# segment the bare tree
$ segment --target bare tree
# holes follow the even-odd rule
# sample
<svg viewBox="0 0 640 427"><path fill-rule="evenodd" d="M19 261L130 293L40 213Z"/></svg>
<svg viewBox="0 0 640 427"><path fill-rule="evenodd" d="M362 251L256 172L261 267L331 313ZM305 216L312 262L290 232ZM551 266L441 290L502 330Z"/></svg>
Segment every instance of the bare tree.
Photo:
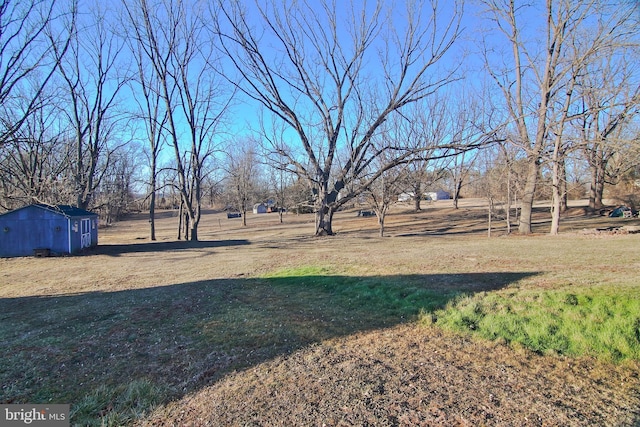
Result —
<svg viewBox="0 0 640 427"><path fill-rule="evenodd" d="M631 37L639 32L631 22L635 20L635 7L624 7L611 11L595 9L599 12L609 12L587 28L581 28L567 35L565 40L567 71L564 82L557 90L563 92L562 101L551 103L548 129L549 137L552 141L550 155L552 186L552 220L550 234L555 235L559 232L560 213L566 208L567 189L565 160L568 153L579 148L583 144L567 136L564 128L569 128L569 122L575 117L588 117L590 113L583 110L575 100L576 88L583 86L583 80L595 69L599 68L603 56L614 62L627 62L623 59L630 45ZM614 102L622 104L616 110L617 117L613 120L618 123L605 129L605 135L611 135L619 125L622 130L631 110L640 103L640 86L636 81L626 96L624 100L619 98ZM585 88L585 92L591 92L589 88ZM608 78L614 77L607 73ZM594 109L600 109L596 104Z"/></svg>
<svg viewBox="0 0 640 427"><path fill-rule="evenodd" d="M413 198L415 212L421 211L421 203L425 191L433 186L445 177L446 171L445 167L448 161L448 155L453 154L440 151L440 147L451 139L451 97L436 94L429 98L413 104L400 115L395 115L389 120L393 136L417 154L402 167L402 174L397 178L403 181L405 188ZM382 164L376 163L379 167L391 161L384 153L381 158L385 160Z"/></svg>
<svg viewBox="0 0 640 427"><path fill-rule="evenodd" d="M58 5L56 1L46 0L5 0L0 3L0 84L0 146L6 144L21 127L33 112L42 107L41 101L46 100L42 95L58 66L59 59L68 47L69 35L65 27L54 35L51 28L60 28L54 21L58 21ZM58 51L58 55L53 55L54 48Z"/></svg>
<svg viewBox="0 0 640 427"><path fill-rule="evenodd" d="M0 205L5 209L12 209L31 203L40 203L53 204L68 201L70 195L67 190L70 183L67 179L69 165L66 147L67 142L56 125L56 117L58 110L52 106L41 105L43 107L33 111L0 149L0 174L2 178L2 193Z"/></svg>
<svg viewBox="0 0 640 427"><path fill-rule="evenodd" d="M165 143L166 136L164 130L167 123L168 117L162 97L162 89L157 75L149 64L146 54L141 44L135 42L135 36L128 39L130 43L129 47L136 61L138 78L131 80L135 87L132 91L138 107L138 111L133 117L143 122L148 145L146 150L149 167L148 189L149 207L150 240L156 241L155 222L156 198L158 186L158 163L160 154Z"/></svg>
<svg viewBox="0 0 640 427"><path fill-rule="evenodd" d="M505 143L499 143L488 149L484 149L478 156L478 160L481 171L481 175L478 179L478 188L480 195L487 199L488 205L488 221L487 232L489 237L491 237L495 219L500 219L505 221L506 230L507 234L511 233L511 207L513 199L514 173L514 169L513 160Z"/></svg>
<svg viewBox="0 0 640 427"><path fill-rule="evenodd" d="M569 77L569 81L565 83L563 90L565 91L564 100L555 113L550 106L550 124L548 125L550 137L553 141L550 157L551 168L552 192L552 197L551 208L552 218L550 234L556 236L559 232L560 215L563 202L566 195L566 185L565 156L568 149L565 142L567 140L564 130L569 118L573 92L575 87L577 74L580 72L581 65L579 62L572 70Z"/></svg>
<svg viewBox="0 0 640 427"><path fill-rule="evenodd" d="M463 187L468 184L470 174L476 164L481 150L467 150L466 147L476 145L488 136L492 135L492 142L503 143L505 138L499 135L503 132L500 124L494 122L494 110L490 96L486 93L476 94L473 90L466 87L463 87L456 91L456 96L451 96L448 109L450 117L450 128L448 132L459 145L453 148L454 154L449 160L447 166L452 183L451 193L454 208L458 209L458 204Z"/></svg>
<svg viewBox="0 0 640 427"><path fill-rule="evenodd" d="M176 183L181 199L181 205L185 211L188 232L185 238L198 241L198 227L201 216L202 186L215 151L215 139L233 96L219 79L218 59L215 54L215 47L211 41L204 38L205 18L203 14L203 2L186 3L181 1L165 0L152 1L142 0L125 1L126 13L134 39L152 67L159 84L159 91L167 116L166 130L168 142L175 154Z"/></svg>
<svg viewBox="0 0 640 427"><path fill-rule="evenodd" d="M240 1L215 4L225 19L219 21L217 31L223 48L243 79L233 82L246 95L287 125L291 132L289 141L281 141L270 149L289 159L299 177L310 183L316 195L316 235L331 235L333 214L341 206L347 203L386 171L404 162L415 153L405 147L404 141L396 141L381 149L372 143L372 139L392 114L419 100L429 97L454 79L452 72L437 68L460 35L461 6L455 2L446 9L436 1L406 3L406 10L384 11L382 2L359 9L326 0L315 2L302 1L289 5L276 0L256 3L245 9ZM369 180L360 179L373 160L385 152L391 156ZM337 161L338 153L348 151L341 164Z"/></svg>
<svg viewBox="0 0 640 427"><path fill-rule="evenodd" d="M246 213L251 209L256 198L258 187L259 166L256 149L257 147L256 143L250 139L243 139L245 140L233 141L226 150L227 158L225 164L227 188L227 193L234 204L236 209L241 212L243 225L246 226Z"/></svg>
<svg viewBox="0 0 640 427"><path fill-rule="evenodd" d="M386 216L390 208L398 199L398 195L403 191L404 179L407 174L405 170L411 164L407 164L400 167L389 169L384 172L374 181L370 183L368 189L362 194L365 196L367 203L371 206L375 213L378 221L379 229L379 237L384 237ZM384 156L376 158L376 162L386 163ZM372 171L376 172L377 168L374 162L372 166Z"/></svg>
<svg viewBox="0 0 640 427"><path fill-rule="evenodd" d="M271 156L267 156L267 163L264 165L270 173L270 184L271 192L275 197L275 204L279 217L280 224L284 222L283 217L284 212L288 210L292 206L290 194L290 189L294 181L293 179L295 175L287 169L287 162L285 158L279 158Z"/></svg>
<svg viewBox="0 0 640 427"><path fill-rule="evenodd" d="M134 186L139 168L139 156L140 148L133 144L128 144L127 146L120 149L112 154L108 165L104 172L98 188L96 188L93 202L94 208L100 214L101 220L108 224L121 220L123 216L130 212L135 206Z"/></svg>
<svg viewBox="0 0 640 427"><path fill-rule="evenodd" d="M458 152L450 163L449 170L451 177L453 190L451 195L453 202L453 207L458 210L463 187L467 184L471 172L477 160L480 151L457 150Z"/></svg>
<svg viewBox="0 0 640 427"><path fill-rule="evenodd" d="M578 143L588 163L591 176L589 194L589 207L594 211L603 208L603 195L606 182L614 183L621 170L614 166L614 159L619 152L623 151L626 144L636 138L634 132L633 123L640 100L640 86L637 81L638 67L632 52L621 55L608 55L590 66L580 81L578 98L581 104L580 114L572 121L577 133ZM635 159L629 158L628 168L635 164Z"/></svg>
<svg viewBox="0 0 640 427"><path fill-rule="evenodd" d="M488 34L483 48L486 67L503 96L505 109L517 136L516 144L526 151L529 169L522 202L519 231L526 234L531 232L531 218L535 192L543 158L548 146L550 115L554 106L570 105L565 102L571 93L565 86L571 79L571 72L583 68L595 52L605 47L615 39L613 35L617 18L606 19L598 1L592 0L586 2L571 0L547 0L542 15L544 24L538 37L527 32L523 23L523 14L533 10L530 5L510 0L482 0L486 15L494 29L505 38L511 50L511 61L505 61L504 55L496 54L490 45ZM588 38L579 49L570 49L570 34L585 34L582 29L591 26L598 22L597 31ZM542 38L541 44L534 42Z"/></svg>
<svg viewBox="0 0 640 427"><path fill-rule="evenodd" d="M80 208L87 209L91 203L95 192L100 184L102 173L106 170L111 152L127 141L121 141L114 146L115 135L119 121L115 111L118 94L126 82L127 76L123 75L119 60L124 44L109 27L108 10L97 7L82 15L83 19L78 20L78 11L74 9L72 17L68 20L67 25L73 35L68 54L58 49L52 35L51 40L57 59L60 63L59 70L63 83L63 87L60 102L66 107L60 110L66 115L66 121L75 151L72 170L76 198L75 205Z"/></svg>

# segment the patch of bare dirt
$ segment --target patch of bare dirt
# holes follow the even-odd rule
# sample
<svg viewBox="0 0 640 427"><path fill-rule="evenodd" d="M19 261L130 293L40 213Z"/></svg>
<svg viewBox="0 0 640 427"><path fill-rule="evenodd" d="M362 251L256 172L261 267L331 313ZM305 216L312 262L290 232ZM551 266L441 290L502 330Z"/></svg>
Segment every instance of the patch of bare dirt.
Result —
<svg viewBox="0 0 640 427"><path fill-rule="evenodd" d="M589 359L572 359L555 356L542 356L496 344L448 334L434 328L403 324L390 329L330 340L231 375L158 411L138 425L145 426L497 426L631 426L640 424L640 385L638 366L614 367Z"/></svg>

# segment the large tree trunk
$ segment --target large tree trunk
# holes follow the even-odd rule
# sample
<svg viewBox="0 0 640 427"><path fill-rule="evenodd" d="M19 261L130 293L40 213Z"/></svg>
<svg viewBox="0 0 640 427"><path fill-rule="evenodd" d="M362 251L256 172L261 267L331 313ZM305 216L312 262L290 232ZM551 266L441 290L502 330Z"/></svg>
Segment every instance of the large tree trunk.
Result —
<svg viewBox="0 0 640 427"><path fill-rule="evenodd" d="M605 174L603 162L594 155L590 162L591 180L589 195L589 208L593 211L604 208L603 199L602 201L604 188Z"/></svg>
<svg viewBox="0 0 640 427"><path fill-rule="evenodd" d="M377 217L379 228L379 237L384 237L385 225L385 220L386 214L389 208L389 204L385 201L379 205L375 208L375 212Z"/></svg>
<svg viewBox="0 0 640 427"><path fill-rule="evenodd" d="M507 234L511 234L511 208L512 204L511 183L511 166L512 165L508 164L507 177L507 188L506 203L506 207L505 211L506 215L505 221L506 219Z"/></svg>
<svg viewBox="0 0 640 427"><path fill-rule="evenodd" d="M150 240L154 241L156 240L155 227L155 204L156 194L155 190L152 190L150 201L149 213L150 217L149 216L150 230Z"/></svg>
<svg viewBox="0 0 640 427"><path fill-rule="evenodd" d="M454 186L453 203L454 208L456 209L460 208L459 207L458 203L459 201L462 185L462 180L456 179L455 182Z"/></svg>
<svg viewBox="0 0 640 427"><path fill-rule="evenodd" d="M589 191L589 208L592 212L596 210L596 191L597 179L595 171L595 167L591 164L590 169L591 173Z"/></svg>
<svg viewBox="0 0 640 427"><path fill-rule="evenodd" d="M330 206L325 205L319 209L316 214L316 231L315 236L329 236L334 234L332 228L332 222L334 211Z"/></svg>
<svg viewBox="0 0 640 427"><path fill-rule="evenodd" d="M201 185L202 179L199 175L201 168L197 159L193 159L193 164L199 166L193 171L194 175L192 189L191 193L195 199L189 206L189 215L191 235L190 238L191 241L198 241L198 232L199 222L201 218L202 198L202 194Z"/></svg>
<svg viewBox="0 0 640 427"><path fill-rule="evenodd" d="M155 216L156 194L157 181L156 164L156 156L154 151L151 156L151 170L150 175L151 181L150 185L151 189L150 200L149 212L150 232L150 241L156 241L155 224Z"/></svg>
<svg viewBox="0 0 640 427"><path fill-rule="evenodd" d="M605 182L604 174L605 176L604 170L601 170L599 175L598 178L599 178L596 184L596 188L595 195L596 193L595 202L595 207L596 209L600 209L604 207L603 197L604 189L604 180Z"/></svg>
<svg viewBox="0 0 640 427"><path fill-rule="evenodd" d="M557 189L558 189L554 184L553 189L552 204L551 208L552 214L552 220L550 232L551 235L558 235L559 233L560 212L561 208L561 197Z"/></svg>
<svg viewBox="0 0 640 427"><path fill-rule="evenodd" d="M184 215L183 214L183 208L184 202L181 200L179 208L178 218L179 218L178 230L177 239L181 241L182 236L183 222Z"/></svg>
<svg viewBox="0 0 640 427"><path fill-rule="evenodd" d="M552 220L550 232L551 235L558 235L561 209L561 181L560 170L562 166L558 157L560 154L559 147L559 139L557 137L553 155L552 168L552 207L551 205Z"/></svg>
<svg viewBox="0 0 640 427"><path fill-rule="evenodd" d="M422 188L422 186L419 182L418 184L413 186L414 197L414 206L415 212L417 212L421 211Z"/></svg>
<svg viewBox="0 0 640 427"><path fill-rule="evenodd" d="M190 234L191 232L190 239L192 241L198 241L198 228L197 224L195 224L193 219L191 219L190 222Z"/></svg>
<svg viewBox="0 0 640 427"><path fill-rule="evenodd" d="M568 209L568 194L569 192L567 178L567 174L565 158L565 154L561 152L561 156L559 160L559 175L560 183L559 181L560 201L560 213L566 213Z"/></svg>
<svg viewBox="0 0 640 427"><path fill-rule="evenodd" d="M333 215L337 208L336 203L339 191L345 186L339 181L335 183L331 192L329 192L329 176L328 172L326 172L318 175L322 175L322 182L319 183L318 199L318 208L316 214L316 236L327 236L333 235L332 225Z"/></svg>
<svg viewBox="0 0 640 427"><path fill-rule="evenodd" d="M535 197L535 192L540 168L539 159L529 161L529 166L522 199L521 201L520 218L518 231L522 234L528 234L532 233L532 218L533 204Z"/></svg>

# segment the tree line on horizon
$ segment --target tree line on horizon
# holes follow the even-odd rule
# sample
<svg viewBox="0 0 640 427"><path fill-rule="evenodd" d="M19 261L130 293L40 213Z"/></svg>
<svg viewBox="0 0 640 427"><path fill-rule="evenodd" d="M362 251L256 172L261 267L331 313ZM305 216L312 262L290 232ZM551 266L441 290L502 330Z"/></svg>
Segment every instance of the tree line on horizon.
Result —
<svg viewBox="0 0 640 427"><path fill-rule="evenodd" d="M513 0L425 1L358 3L263 0L248 2L237 0L121 0L104 4L75 0L6 0L0 6L0 211L33 203L68 204L97 211L109 222L137 206L150 210L150 238L155 241L155 210L160 206L180 209L179 239L197 240L202 208L217 202L245 213L254 202L268 200L285 209L308 209L316 214L315 235L332 235L333 213L357 201L373 207L383 228L385 214L401 193L412 193L417 211L423 192L446 186L455 203L465 192L508 207L517 206L518 233L530 234L533 202L543 197L552 201L550 234L556 234L570 194L588 198L592 211L602 209L606 190L615 189L637 208L640 183L640 57L640 7L634 1L554 0L527 2Z"/></svg>

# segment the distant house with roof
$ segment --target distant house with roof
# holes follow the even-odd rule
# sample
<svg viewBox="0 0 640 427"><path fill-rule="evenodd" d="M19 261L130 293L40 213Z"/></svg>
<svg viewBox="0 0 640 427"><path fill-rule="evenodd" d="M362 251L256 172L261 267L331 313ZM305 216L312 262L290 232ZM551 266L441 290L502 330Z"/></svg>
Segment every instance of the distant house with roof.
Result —
<svg viewBox="0 0 640 427"><path fill-rule="evenodd" d="M253 213L256 214L268 213L268 208L266 204L262 203L255 203L253 207Z"/></svg>
<svg viewBox="0 0 640 427"><path fill-rule="evenodd" d="M428 200L438 201L436 200L447 200L451 199L451 197L450 193L441 189L439 190L438 191L424 193Z"/></svg>
<svg viewBox="0 0 640 427"><path fill-rule="evenodd" d="M41 256L78 253L84 249L97 246L98 240L98 215L89 211L66 205L56 205L32 204L0 215L0 257Z"/></svg>

